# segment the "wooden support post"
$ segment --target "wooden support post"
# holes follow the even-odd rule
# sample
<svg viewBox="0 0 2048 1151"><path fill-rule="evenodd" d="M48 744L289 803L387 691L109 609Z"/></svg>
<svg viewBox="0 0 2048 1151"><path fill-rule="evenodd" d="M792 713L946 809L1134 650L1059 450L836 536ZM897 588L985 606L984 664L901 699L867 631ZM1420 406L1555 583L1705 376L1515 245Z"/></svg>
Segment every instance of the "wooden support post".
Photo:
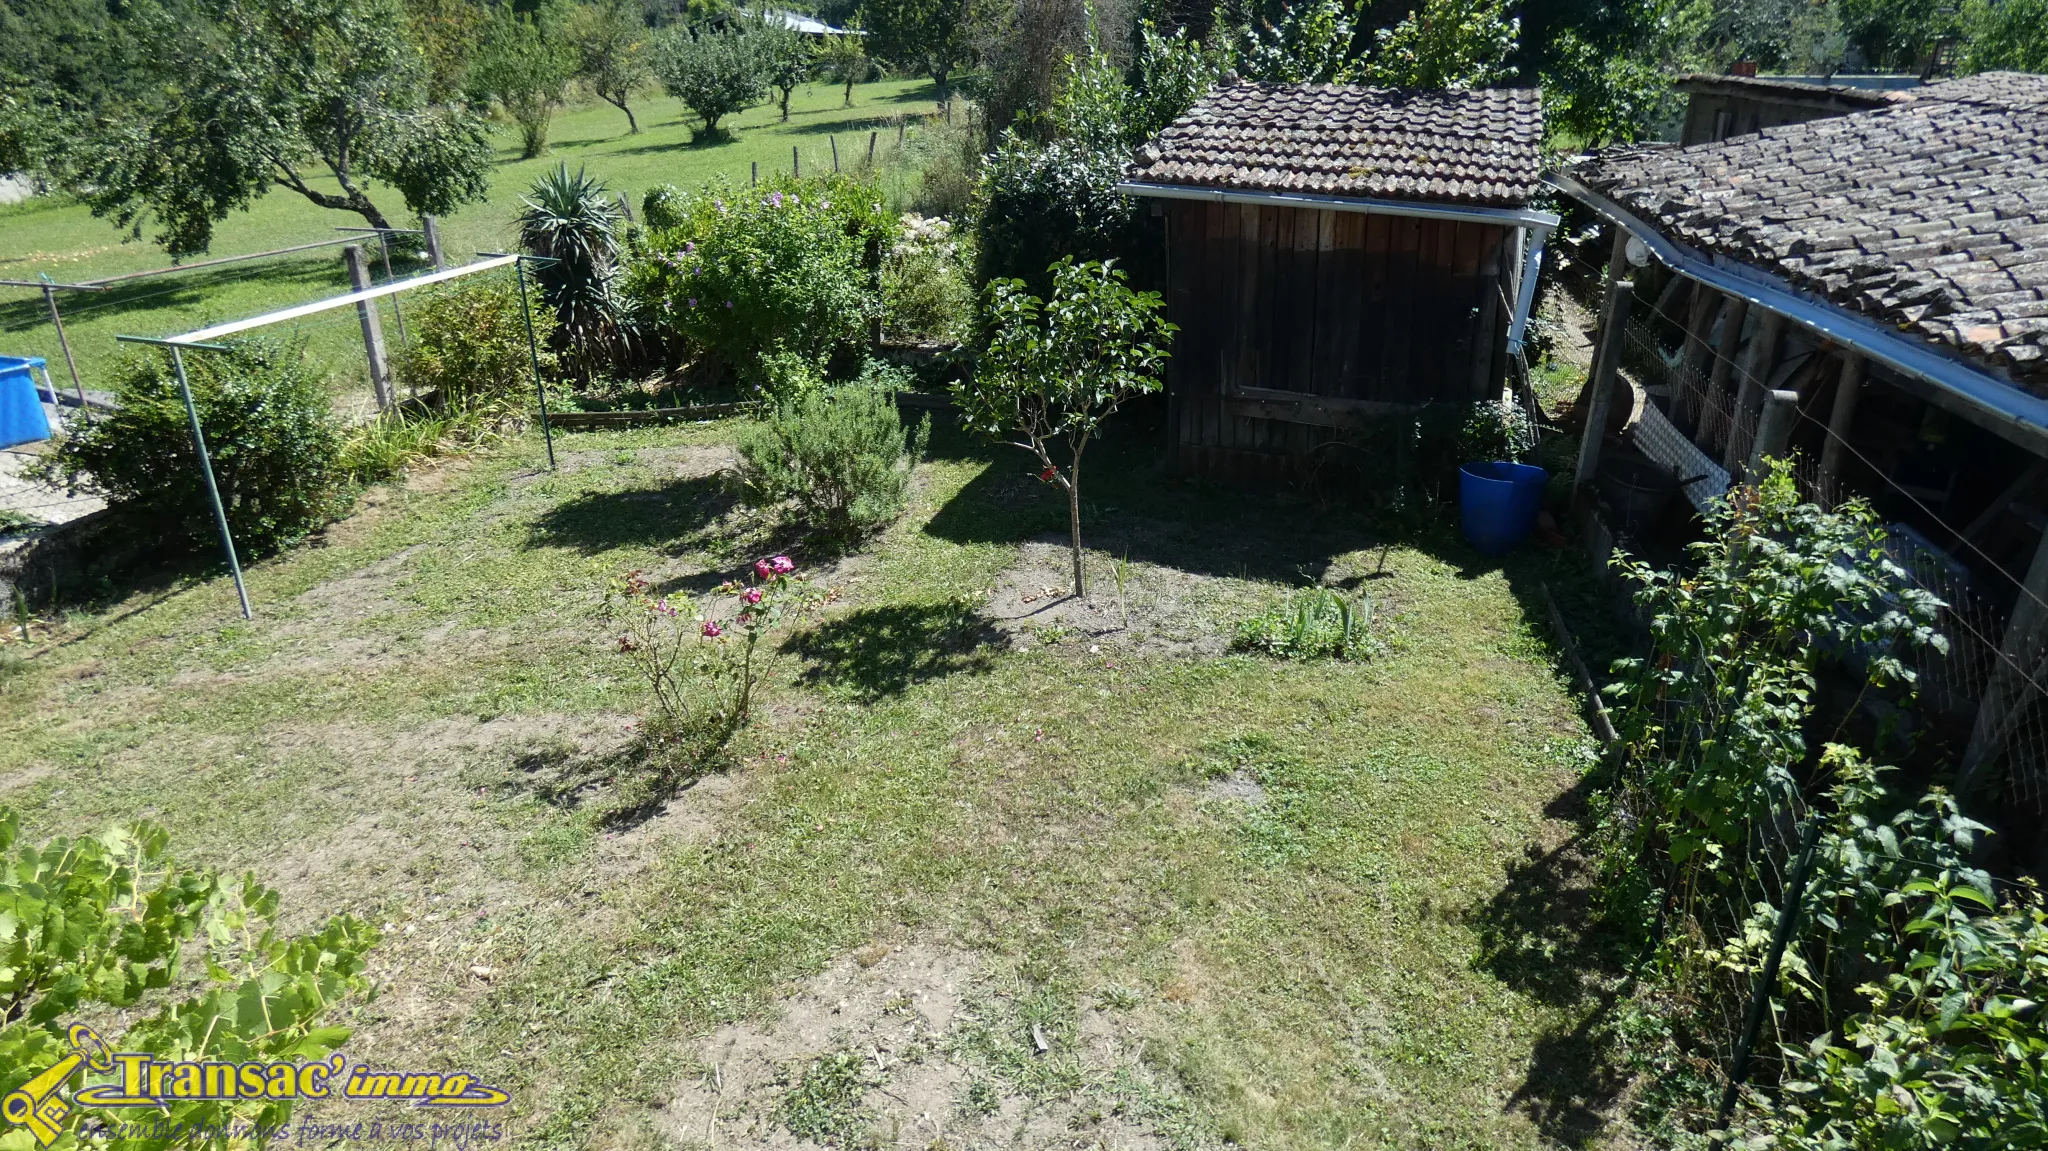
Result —
<svg viewBox="0 0 2048 1151"><path fill-rule="evenodd" d="M1613 284L1602 320L1596 352L1597 375L1590 381L1591 393L1585 408L1585 422L1574 478L1574 503L1583 503L1595 476L1602 442L1614 392L1620 355L1620 346L1632 301L1633 282L1620 279Z"/></svg>
<svg viewBox="0 0 2048 1151"><path fill-rule="evenodd" d="M836 135L828 135L828 141L831 151L833 166L833 170L835 174L841 172L841 167L839 154L836 143Z"/></svg>
<svg viewBox="0 0 2048 1151"><path fill-rule="evenodd" d="M903 146L905 139L905 133L907 125L907 120L899 116L897 121L898 131L898 143L899 149Z"/></svg>
<svg viewBox="0 0 2048 1151"><path fill-rule="evenodd" d="M369 367L370 380L380 411L389 410L393 403L388 361L379 315L373 299L356 303ZM368 268L362 248L354 244L346 246L343 250L351 285L355 291L365 291L371 286Z"/></svg>
<svg viewBox="0 0 2048 1151"><path fill-rule="evenodd" d="M759 164L759 160L751 161L750 186L758 186Z"/></svg>
<svg viewBox="0 0 2048 1151"><path fill-rule="evenodd" d="M800 178L801 173L800 166L800 154L798 146L792 145L792 167L793 175Z"/></svg>
<svg viewBox="0 0 2048 1151"><path fill-rule="evenodd" d="M867 164L871 169L874 163L878 132L871 130L867 151Z"/></svg>
<svg viewBox="0 0 2048 1151"><path fill-rule="evenodd" d="M1626 250L1627 231L1617 226L1611 250L1604 295L1601 333L1605 332L1605 317L1612 306L1614 293L1626 267ZM1603 372L1603 360L1608 343L1603 335L1597 335L1586 382L1573 406L1576 412L1584 412L1590 402L1594 380Z"/></svg>
<svg viewBox="0 0 2048 1151"><path fill-rule="evenodd" d="M1733 375L1749 305L1747 300L1737 297L1729 297L1724 312L1723 326L1716 348L1707 391L1707 410L1702 414L1700 434L1694 441L1704 448L1710 446L1713 437L1732 433L1732 420L1729 415L1730 395L1729 383Z"/></svg>
<svg viewBox="0 0 2048 1151"><path fill-rule="evenodd" d="M1708 342L1713 322L1723 302L1724 297L1704 283L1695 281L1688 317L1686 336L1681 348L1679 394L1674 400L1674 410L1681 425L1690 427L1698 421L1699 413L1692 402L1695 386L1692 378L1700 373L1710 349Z"/></svg>
<svg viewBox="0 0 2048 1151"><path fill-rule="evenodd" d="M424 214L421 218L422 229L430 260L437 271L445 270L445 262L438 227L437 217Z"/></svg>
<svg viewBox="0 0 2048 1151"><path fill-rule="evenodd" d="M1765 393L1753 446L1745 465L1743 474L1745 483L1754 486L1763 475L1765 459L1780 459L1786 456L1790 434L1798 416L1799 394L1795 391L1779 389Z"/></svg>
<svg viewBox="0 0 2048 1151"><path fill-rule="evenodd" d="M1845 349L1828 427L1828 434L1820 456L1819 468L1823 481L1830 484L1838 480L1841 465L1846 449L1846 440L1852 428L1868 361L1859 353Z"/></svg>
<svg viewBox="0 0 2048 1151"><path fill-rule="evenodd" d="M2000 645L2000 656L1994 663L1976 714L1971 737L1964 753L1955 792L1967 800L1983 790L1988 780L1988 771L2009 738L2013 724L2025 706L2032 681L2040 669L2040 640L2044 622L2048 622L2048 610L2042 603L2048 600L2048 532L2044 532L2033 556Z"/></svg>
<svg viewBox="0 0 2048 1151"><path fill-rule="evenodd" d="M1733 411L1729 438L1722 467L1733 474L1738 464L1751 456L1751 443L1742 433L1743 422L1757 409L1769 387L1769 380L1776 358L1777 346L1785 324L1782 314L1767 310L1761 318L1758 332L1745 356Z"/></svg>

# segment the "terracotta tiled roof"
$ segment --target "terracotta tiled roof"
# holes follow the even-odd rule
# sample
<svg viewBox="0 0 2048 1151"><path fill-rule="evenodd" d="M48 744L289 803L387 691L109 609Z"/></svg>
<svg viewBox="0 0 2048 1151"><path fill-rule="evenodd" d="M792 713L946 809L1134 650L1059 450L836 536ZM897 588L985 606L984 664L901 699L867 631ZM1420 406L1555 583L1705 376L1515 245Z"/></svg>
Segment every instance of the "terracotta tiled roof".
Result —
<svg viewBox="0 0 2048 1151"><path fill-rule="evenodd" d="M1414 91L1334 85L1275 85L1246 82L1217 87L1142 149L1127 173L1133 182L1508 207L1525 206L1540 184L1541 98L1536 90Z"/></svg>
<svg viewBox="0 0 2048 1151"><path fill-rule="evenodd" d="M2048 77L1997 72L1929 86L1886 108L1791 125L1683 149L1619 150L1574 162L1570 173L1684 244L1756 265L1851 309L1953 348L2038 392L2048 393Z"/></svg>

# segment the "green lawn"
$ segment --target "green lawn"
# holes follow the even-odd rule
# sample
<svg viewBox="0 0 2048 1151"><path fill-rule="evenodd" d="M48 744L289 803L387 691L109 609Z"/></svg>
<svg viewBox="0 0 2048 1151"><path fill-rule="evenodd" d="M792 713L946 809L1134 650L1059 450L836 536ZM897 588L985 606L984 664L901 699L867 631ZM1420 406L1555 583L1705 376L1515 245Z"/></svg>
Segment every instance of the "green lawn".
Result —
<svg viewBox="0 0 2048 1151"><path fill-rule="evenodd" d="M789 169L795 146L806 171L830 171L832 137L836 136L846 163L866 152L868 132L880 121L931 114L935 109L929 81L890 81L856 86L853 107L843 108L841 87L812 84L797 90L786 125L773 105L762 105L727 121L737 138L721 146L693 147L687 113L669 97L645 97L635 108L644 131L628 136L625 117L607 103L573 109L556 116L548 156L518 161L516 132L499 130L499 157L488 201L464 209L443 221L444 251L451 262L472 259L477 251L506 249L522 193L543 170L558 162L584 167L633 200L659 182L690 186L721 178L745 182L754 161L766 172ZM86 386L98 387L122 352L115 334L168 335L218 321L253 315L348 290L339 248L134 282L104 293L67 293L59 301ZM125 241L123 232L67 198L51 197L0 210L0 278L34 280L42 272L63 283L167 266L169 259L147 239ZM360 216L325 210L286 190L272 190L245 213L235 213L218 226L211 256L258 252L331 238L335 226L361 226ZM43 356L68 388L57 342L38 290L0 288L0 354ZM306 321L293 329L307 336L313 353L344 390L364 378L360 336L353 312L341 311ZM388 188L373 186L371 195L397 227L406 223L402 200ZM394 318L385 313L386 340L398 342Z"/></svg>
<svg viewBox="0 0 2048 1151"><path fill-rule="evenodd" d="M605 577L635 567L684 590L715 585L773 537L730 506L716 473L731 425L563 436L561 471L549 474L533 436L374 494L323 541L249 569L257 620L241 622L222 578L143 593L64 621L0 682L0 795L39 836L145 815L165 822L188 859L255 874L284 891L296 925L345 909L384 925L376 1000L353 1009L351 1055L390 1066L466 1067L513 1092L512 1129L525 1147L789 1147L794 1124L855 1147L987 1146L1506 1148L1602 1144L1612 1095L1580 1027L1601 989L1572 949L1583 902L1561 867L1589 742L1542 634L1539 579L1573 585L1574 562L1539 553L1481 562L1443 528L1387 537L1344 509L1233 493L1168 477L1142 434L1097 448L1088 529L1105 614L1113 559L1129 556L1133 617L1171 619L1186 645L1140 640L1145 629L1001 628L985 612L998 590L1037 582L1024 560L1063 524L1063 504L1014 457L997 458L942 429L905 518L860 554L829 564L798 554L840 596L812 628L794 635L731 771L705 778L644 824L608 828L539 786L565 757L603 764L648 705L596 613ZM1373 594L1384 652L1365 663L1281 663L1202 646L1242 612L1308 580Z"/></svg>

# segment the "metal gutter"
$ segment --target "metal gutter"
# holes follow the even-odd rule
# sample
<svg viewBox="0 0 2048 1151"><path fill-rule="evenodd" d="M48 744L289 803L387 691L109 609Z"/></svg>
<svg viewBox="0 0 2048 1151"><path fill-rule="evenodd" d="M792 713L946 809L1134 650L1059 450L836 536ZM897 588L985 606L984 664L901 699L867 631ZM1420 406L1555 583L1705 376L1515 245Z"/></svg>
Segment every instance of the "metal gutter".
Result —
<svg viewBox="0 0 2048 1151"><path fill-rule="evenodd" d="M1902 374L1920 397L1949 409L2039 454L2048 455L2048 402L1971 364L1948 356L1926 341L1903 335L1883 325L1845 311L1837 305L1744 262L1704 254L1666 238L1657 229L1569 175L1551 173L1544 179L1644 242L1661 262L1691 279L1786 317L1835 343L1848 346Z"/></svg>
<svg viewBox="0 0 2048 1151"><path fill-rule="evenodd" d="M1507 343L1509 355L1521 354L1544 244L1561 220L1556 214L1537 210L1423 204L1409 201L1294 193L1252 192L1202 187L1122 181L1112 189L1125 195L1204 202L1232 203L1480 223L1522 229L1530 234Z"/></svg>
<svg viewBox="0 0 2048 1151"><path fill-rule="evenodd" d="M1555 214L1537 210L1438 205L1407 201L1294 193L1250 192L1201 187L1125 181L1117 183L1112 190L1128 195L1170 199L1345 211L1359 213L1489 223L1503 226L1554 229L1561 219Z"/></svg>

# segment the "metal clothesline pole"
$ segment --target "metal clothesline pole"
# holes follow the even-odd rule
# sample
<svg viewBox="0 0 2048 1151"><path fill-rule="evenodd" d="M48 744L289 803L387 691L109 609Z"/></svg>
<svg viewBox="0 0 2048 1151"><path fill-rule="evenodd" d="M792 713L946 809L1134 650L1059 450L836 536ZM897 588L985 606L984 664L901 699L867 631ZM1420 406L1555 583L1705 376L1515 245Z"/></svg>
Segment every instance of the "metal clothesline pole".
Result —
<svg viewBox="0 0 2048 1151"><path fill-rule="evenodd" d="M551 258L522 255L512 256L518 281L524 322L529 346L530 360L550 470L555 470L557 466L552 440L551 424L546 402L544 385L538 361L537 342L532 324L531 309L523 268L528 261L541 265L550 265L560 262ZM486 252L478 254L487 257L502 258L507 254Z"/></svg>
<svg viewBox="0 0 2048 1151"><path fill-rule="evenodd" d="M253 619L253 614L237 553L220 494L182 355L184 348L198 348L217 351L228 350L220 344L183 343L162 339L117 335L119 341L168 347L176 379L188 417L189 429L198 458L206 492L236 589L243 619Z"/></svg>
<svg viewBox="0 0 2048 1151"><path fill-rule="evenodd" d="M189 428L210 506L233 577L244 619L254 618L246 586L183 359L183 350L229 351L229 347L213 341L253 329L301 318L398 293L417 287L444 282L518 262L519 257L505 256L283 309L241 320L227 322L168 338L116 335L118 341L168 348L188 418Z"/></svg>

